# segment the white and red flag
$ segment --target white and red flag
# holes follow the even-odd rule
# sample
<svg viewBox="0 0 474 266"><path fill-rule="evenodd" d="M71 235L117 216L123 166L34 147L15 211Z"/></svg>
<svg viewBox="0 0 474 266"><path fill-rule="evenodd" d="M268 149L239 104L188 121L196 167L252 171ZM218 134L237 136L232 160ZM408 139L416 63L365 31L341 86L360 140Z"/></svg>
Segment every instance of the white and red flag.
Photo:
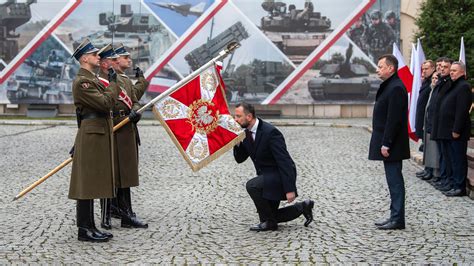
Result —
<svg viewBox="0 0 474 266"><path fill-rule="evenodd" d="M398 62L398 74L408 93L408 97L409 103L410 105L410 100L412 91L413 81L413 76L408 67L405 63L403 57L396 44L394 42L393 47L393 55L397 58ZM418 139L415 133L414 127L414 123L413 125L413 129L410 122L410 120L408 120L408 129L409 137L414 140L417 141ZM408 110L408 111L410 115L410 110Z"/></svg>
<svg viewBox="0 0 474 266"><path fill-rule="evenodd" d="M409 128L409 132L416 132L415 124L416 126L416 114L417 106L419 95L419 91L421 87L422 83L421 71L422 65L425 60L424 52L419 39L418 39L416 47L413 46L414 50L412 58L413 62L410 63L413 65L412 75L413 73L413 78L412 87L409 105L409 126L412 128ZM410 133L410 136L412 139L417 141L418 139Z"/></svg>
<svg viewBox="0 0 474 266"><path fill-rule="evenodd" d="M230 149L237 143L241 141L245 138L245 133L239 124L234 120L229 111L224 92L225 88L221 78L218 66L212 66L206 69L193 79L154 105L154 113L163 125L180 152L193 171L197 171Z"/></svg>

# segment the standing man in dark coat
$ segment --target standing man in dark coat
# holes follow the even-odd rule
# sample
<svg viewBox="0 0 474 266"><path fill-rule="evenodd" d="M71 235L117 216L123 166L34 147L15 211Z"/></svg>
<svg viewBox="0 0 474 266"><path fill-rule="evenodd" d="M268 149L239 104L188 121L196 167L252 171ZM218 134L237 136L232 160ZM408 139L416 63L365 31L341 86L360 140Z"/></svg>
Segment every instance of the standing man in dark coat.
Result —
<svg viewBox="0 0 474 266"><path fill-rule="evenodd" d="M416 133L417 137L423 141L422 145L425 147L426 141L424 138L425 133L424 130L424 125L426 110L426 108L431 91L431 82L432 76L435 70L435 63L431 60L426 60L422 65L422 70L421 74L422 78L422 83L419 92L416 111L415 125ZM416 173L416 175L424 180L432 179L433 175L433 169L425 166L424 170Z"/></svg>
<svg viewBox="0 0 474 266"><path fill-rule="evenodd" d="M87 39L78 46L73 55L79 62L81 67L73 83L72 89L79 129L76 136L69 193L69 198L77 200L77 215L78 239L82 241L105 242L112 238L111 234L97 230L94 220L93 199L108 198L114 197L114 165L113 154L112 121L110 112L119 94L119 90L116 81L117 74L112 71L108 74L111 85L107 88L101 84L94 72L99 65L98 50Z"/></svg>
<svg viewBox="0 0 474 266"><path fill-rule="evenodd" d="M443 193L447 196L462 196L466 194L467 162L467 143L470 137L471 121L470 122L469 112L472 102L472 92L469 84L465 79L465 65L461 62L454 62L450 68L450 77L452 81L451 87L445 92L444 96L440 99L437 134L438 139L441 140L443 146L447 154L446 164L448 169L451 169L451 175L448 176L448 185L450 189Z"/></svg>
<svg viewBox="0 0 474 266"><path fill-rule="evenodd" d="M243 163L249 156L255 167L257 176L247 182L246 188L256 207L261 222L249 228L253 231L265 231L278 229L277 223L291 221L303 214L306 219L304 225L307 226L312 222L313 218L312 210L314 206L313 200L308 200L289 206L278 209L281 200L286 200L290 203L294 201L297 196L296 181L296 168L292 159L287 150L284 138L281 132L272 125L255 116L255 110L252 105L245 103L241 103L236 106L235 113L235 120L246 130L246 139L234 147L234 157L237 163Z"/></svg>
<svg viewBox="0 0 474 266"><path fill-rule="evenodd" d="M447 191L451 189L448 179L452 172L452 170L448 164L449 159L448 157L447 146L444 145L438 135L439 121L439 109L440 103L444 96L451 86L452 82L450 75L450 68L453 60L443 56L440 60L439 75L438 82L432 93L427 112L427 116L431 123L430 127L431 139L437 142L439 154L439 165L440 177L432 179L432 183L434 187L441 191Z"/></svg>
<svg viewBox="0 0 474 266"><path fill-rule="evenodd" d="M398 61L393 55L387 54L379 58L377 66L377 73L379 78L383 80L377 93L373 114L373 130L370 142L369 156L369 160L382 160L384 164L386 178L388 185L391 199L390 212L390 218L382 222L375 223L378 228L383 230L400 229L405 229L405 194L404 181L402 173L402 160L410 158L407 118L408 106L408 99L406 89L397 74L398 65Z"/></svg>

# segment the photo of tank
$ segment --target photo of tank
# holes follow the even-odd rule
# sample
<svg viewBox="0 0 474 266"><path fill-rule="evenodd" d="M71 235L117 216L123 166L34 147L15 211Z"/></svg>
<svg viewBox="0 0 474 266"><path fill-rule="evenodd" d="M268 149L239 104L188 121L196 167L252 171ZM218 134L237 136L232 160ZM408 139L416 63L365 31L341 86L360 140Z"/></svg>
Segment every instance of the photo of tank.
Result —
<svg viewBox="0 0 474 266"><path fill-rule="evenodd" d="M5 85L7 99L14 104L30 103L41 104L46 104L72 103L72 81L79 67L73 60L70 53L63 48L54 37L50 37L28 58L24 62L7 81Z"/></svg>
<svg viewBox="0 0 474 266"><path fill-rule="evenodd" d="M293 69L290 65L280 61L270 61L254 59L252 62L236 66L233 63L234 54L232 54L227 62L225 67L222 72L222 76L226 87L226 97L228 101L233 103L243 101L258 103L267 97L289 74ZM249 34L240 21L229 27L222 32L199 47L193 50L185 56L185 59L193 71L209 61L221 51L226 48L229 43L234 42L240 42L250 37Z"/></svg>
<svg viewBox="0 0 474 266"><path fill-rule="evenodd" d="M138 66L144 71L162 54L169 48L176 39L151 13L147 13L145 7L135 1L116 1L114 6L110 5L103 1L93 1L88 0L78 7L78 11L70 15L66 21L58 28L58 36L72 51L86 38L90 39L93 44L99 48L111 43L115 46L123 44L131 54L131 58L133 62L133 67ZM132 70L127 74L133 76ZM81 16L86 16L86 20Z"/></svg>
<svg viewBox="0 0 474 266"><path fill-rule="evenodd" d="M9 0L4 3L0 4L0 54L4 62L9 62L18 54L19 50L19 46L18 41L20 34L16 33L16 29L25 24L31 19L31 11L30 6L34 3L36 3L36 0L28 0L27 2L19 3L15 0Z"/></svg>
<svg viewBox="0 0 474 266"><path fill-rule="evenodd" d="M248 38L249 34L243 26L241 22L237 22L222 32L199 47L193 50L185 56L185 60L186 60L193 71L197 69L209 61L213 58L218 55L219 52L226 48L229 43L234 42L240 43L243 40Z"/></svg>
<svg viewBox="0 0 474 266"><path fill-rule="evenodd" d="M293 69L290 65L280 61L264 61L256 59L249 64L243 64L235 68L235 66L231 65L223 71L222 76L227 89L226 96L228 102L235 103L243 101L253 103L259 103L265 99L269 94L275 90L278 86L293 70Z"/></svg>
<svg viewBox="0 0 474 266"><path fill-rule="evenodd" d="M312 51L318 47L331 32L331 19L314 10L314 6L311 0L306 0L303 9L297 9L294 4L287 5L286 3L272 0L266 0L260 6L269 14L261 19L261 23L260 28L269 39L294 63L301 63Z"/></svg>
<svg viewBox="0 0 474 266"><path fill-rule="evenodd" d="M322 64L319 74L319 76L315 77L308 81L308 89L312 98L316 101L335 100L366 100L371 101L375 100L375 96L381 81L381 80L374 76L370 76L368 67L371 67L370 63L359 59L357 63L351 60L353 52L353 44L349 43L344 57L339 54L334 54L331 62Z"/></svg>

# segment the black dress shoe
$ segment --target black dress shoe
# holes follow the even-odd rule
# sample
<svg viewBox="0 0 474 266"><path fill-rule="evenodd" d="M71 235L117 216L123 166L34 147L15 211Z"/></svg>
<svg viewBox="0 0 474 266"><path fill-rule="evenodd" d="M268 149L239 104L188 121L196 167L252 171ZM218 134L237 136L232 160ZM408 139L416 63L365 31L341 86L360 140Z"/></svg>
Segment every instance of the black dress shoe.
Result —
<svg viewBox="0 0 474 266"><path fill-rule="evenodd" d="M384 225L376 227L378 228L376 229L385 230L394 230L405 229L405 224L403 223L399 223L394 221L390 221L390 222Z"/></svg>
<svg viewBox="0 0 474 266"><path fill-rule="evenodd" d="M109 241L109 238L104 235L100 234L93 229L79 227L78 230L78 240L82 241L95 242L105 242Z"/></svg>
<svg viewBox="0 0 474 266"><path fill-rule="evenodd" d="M250 231L258 231L256 232L265 231L274 231L278 229L278 225L276 223L270 222L263 222L258 224L257 224L251 227L250 226Z"/></svg>
<svg viewBox="0 0 474 266"><path fill-rule="evenodd" d="M392 221L391 220L389 217L389 219L377 222L375 222L375 225L378 226L382 226Z"/></svg>
<svg viewBox="0 0 474 266"><path fill-rule="evenodd" d="M434 177L430 172L429 174L421 177L422 180L426 181L430 180Z"/></svg>
<svg viewBox="0 0 474 266"><path fill-rule="evenodd" d="M128 228L148 228L148 224L140 221L136 216L132 215L123 215L121 221L121 227Z"/></svg>
<svg viewBox="0 0 474 266"><path fill-rule="evenodd" d="M437 187L438 190L442 192L446 192L452 190L452 186L450 185L445 185L447 186Z"/></svg>
<svg viewBox="0 0 474 266"><path fill-rule="evenodd" d="M466 194L466 192L464 190L460 189L453 189L446 192L443 192L444 195L448 197L456 197L465 196Z"/></svg>
<svg viewBox="0 0 474 266"><path fill-rule="evenodd" d="M416 176L419 177L425 176L424 175L428 172L425 170L420 171L416 172Z"/></svg>
<svg viewBox="0 0 474 266"><path fill-rule="evenodd" d="M306 220L304 224L305 228L306 227L313 221L313 212L312 212L314 205L314 201L312 200L306 200L302 203L303 205L303 214Z"/></svg>

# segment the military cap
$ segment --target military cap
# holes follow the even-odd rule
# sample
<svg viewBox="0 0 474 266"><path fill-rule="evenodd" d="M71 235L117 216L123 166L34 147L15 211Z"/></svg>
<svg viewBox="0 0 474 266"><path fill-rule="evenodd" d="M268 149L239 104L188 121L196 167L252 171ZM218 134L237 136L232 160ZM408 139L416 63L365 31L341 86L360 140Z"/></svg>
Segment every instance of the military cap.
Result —
<svg viewBox="0 0 474 266"><path fill-rule="evenodd" d="M123 44L120 44L115 50L116 54L120 56L129 56L130 54L125 48Z"/></svg>
<svg viewBox="0 0 474 266"><path fill-rule="evenodd" d="M104 59L108 58L112 59L120 57L115 53L115 52L111 44L108 44L102 48L98 51L98 56L99 54L100 59Z"/></svg>
<svg viewBox="0 0 474 266"><path fill-rule="evenodd" d="M99 51L90 41L89 39L85 39L75 50L72 56L76 58L75 59L79 61L80 57L85 54L94 53L98 51Z"/></svg>

